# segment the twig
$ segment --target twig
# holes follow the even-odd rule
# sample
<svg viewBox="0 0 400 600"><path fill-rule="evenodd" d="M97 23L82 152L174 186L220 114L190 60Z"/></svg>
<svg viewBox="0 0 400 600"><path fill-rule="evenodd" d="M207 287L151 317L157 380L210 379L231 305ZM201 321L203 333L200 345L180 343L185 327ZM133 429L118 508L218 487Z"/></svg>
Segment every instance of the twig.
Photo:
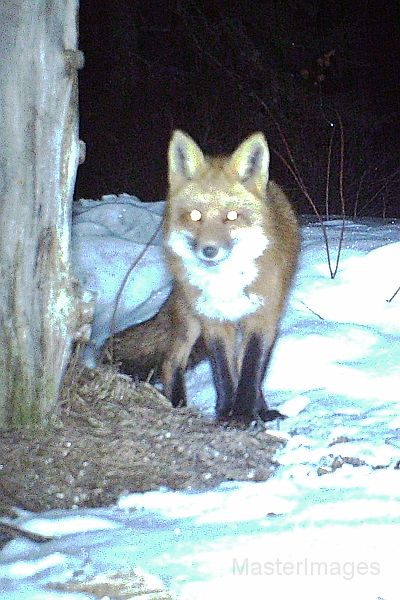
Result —
<svg viewBox="0 0 400 600"><path fill-rule="evenodd" d="M111 360L113 361L113 337L115 332L116 326L116 315L120 300L125 286L129 277L133 270L137 265L144 255L157 236L161 229L162 225L162 221L161 220L154 232L142 250L130 266L124 276L120 285L115 299L113 311L110 323L109 335L111 342L109 348L111 356Z"/></svg>
<svg viewBox="0 0 400 600"><path fill-rule="evenodd" d="M331 160L333 143L335 131L335 126L333 125L329 144L327 162L326 176L325 197L325 210L326 220L329 220L329 202L330 182Z"/></svg>
<svg viewBox="0 0 400 600"><path fill-rule="evenodd" d="M345 203L343 189L344 158L344 133L342 120L339 113L336 110L336 115L339 123L340 131L340 156L339 179L339 194L341 203L342 215L342 223L340 232L339 243L337 252L335 268L332 274L331 270L331 278L334 279L336 275L338 270L342 247L343 243L345 226Z"/></svg>
<svg viewBox="0 0 400 600"><path fill-rule="evenodd" d="M262 106L276 126L289 159L289 161L284 158L276 149L271 149L280 159L289 171L311 206L320 224L324 240L327 256L328 266L331 279L335 278L338 269L344 236L345 222L345 205L343 189L344 153L344 135L343 124L339 114L336 112L340 128L340 159L339 182L339 191L342 209L342 224L339 241L339 245L334 268L332 266L329 241L325 224L300 174L295 160L285 135L279 123L266 103L256 94L252 92L252 95ZM329 165L328 169L330 169L330 155L334 132L333 130L329 148L328 159ZM329 178L327 178L327 194L329 197Z"/></svg>
<svg viewBox="0 0 400 600"><path fill-rule="evenodd" d="M389 303L392 302L392 301L400 291L400 286L399 286L392 296L387 300L385 300Z"/></svg>
<svg viewBox="0 0 400 600"><path fill-rule="evenodd" d="M359 183L357 190L355 204L354 203L353 218L357 218L357 214L359 201L360 194L364 179L367 173L367 169L365 169L362 174Z"/></svg>
<svg viewBox="0 0 400 600"><path fill-rule="evenodd" d="M309 311L320 319L320 320L324 321L326 319L319 314L308 306L304 301L300 300L300 303L304 305Z"/></svg>
<svg viewBox="0 0 400 600"><path fill-rule="evenodd" d="M12 525L4 523L0 523L0 532L2 532L8 536L12 538L23 537L35 542L39 542L43 543L55 539L54 537L46 536L40 534L34 533L19 527Z"/></svg>
<svg viewBox="0 0 400 600"><path fill-rule="evenodd" d="M400 167L399 167L395 169L395 170L392 174L387 177L382 185L372 197L362 206L361 210L365 210L375 199L387 186L390 181L395 177L400 174Z"/></svg>

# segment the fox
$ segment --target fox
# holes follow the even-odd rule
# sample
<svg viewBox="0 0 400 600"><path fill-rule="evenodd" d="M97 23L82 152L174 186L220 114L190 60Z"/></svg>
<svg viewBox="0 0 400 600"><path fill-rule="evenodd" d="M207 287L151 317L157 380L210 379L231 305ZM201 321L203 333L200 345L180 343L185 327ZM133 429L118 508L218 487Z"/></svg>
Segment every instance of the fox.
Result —
<svg viewBox="0 0 400 600"><path fill-rule="evenodd" d="M180 130L174 130L168 147L168 191L163 222L163 243L167 266L172 276L173 285L171 294L159 313L150 320L120 332L113 340L114 359L119 362L122 371L131 375L160 366L164 394L175 407L187 405L184 376L192 353L204 352L210 361L216 394L215 413L217 420L249 423L256 420L268 421L284 417L276 410L270 410L262 386L297 265L300 245L298 223L294 210L282 189L269 178L270 153L264 133L258 131L246 138L230 156L207 156L188 134Z"/></svg>

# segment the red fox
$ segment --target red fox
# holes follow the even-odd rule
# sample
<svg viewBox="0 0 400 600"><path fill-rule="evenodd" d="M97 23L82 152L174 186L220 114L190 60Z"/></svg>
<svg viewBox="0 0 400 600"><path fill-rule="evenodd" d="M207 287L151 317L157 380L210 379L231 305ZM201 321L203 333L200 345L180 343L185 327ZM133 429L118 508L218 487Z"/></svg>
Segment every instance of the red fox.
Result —
<svg viewBox="0 0 400 600"><path fill-rule="evenodd" d="M248 137L229 157L208 157L187 134L178 130L173 133L168 152L169 189L163 226L165 254L173 279L173 291L159 314L149 321L125 330L116 336L114 357L121 362L122 370L132 375L145 365L148 371L161 361L161 376L165 394L175 406L186 405L184 375L191 352L199 338L203 341L211 363L216 393L216 415L218 419L247 422L260 418L265 421L281 416L278 411L270 410L263 396L262 383L277 334L280 319L294 274L299 250L299 238L297 220L287 198L278 185L269 180L269 149L263 133L256 133Z"/></svg>

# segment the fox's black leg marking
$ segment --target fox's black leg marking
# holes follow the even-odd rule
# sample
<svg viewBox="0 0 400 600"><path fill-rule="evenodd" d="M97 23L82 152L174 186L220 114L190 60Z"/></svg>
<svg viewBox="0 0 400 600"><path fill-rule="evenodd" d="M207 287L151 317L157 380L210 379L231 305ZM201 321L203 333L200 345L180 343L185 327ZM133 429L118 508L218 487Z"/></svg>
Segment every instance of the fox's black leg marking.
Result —
<svg viewBox="0 0 400 600"><path fill-rule="evenodd" d="M265 346L262 336L253 333L248 340L243 357L242 366L239 382L236 393L234 407L232 413L232 417L248 422L259 417L264 421L268 421L284 417L276 410L270 410L263 396L262 389L262 385L264 377L271 355L273 346Z"/></svg>
<svg viewBox="0 0 400 600"><path fill-rule="evenodd" d="M191 351L198 338L200 331L200 327L198 323L194 322L192 324L188 323L185 328L181 323L172 324L175 334L171 339L171 346L169 354L163 364L162 371L162 379L164 387L164 393L170 400L174 407L187 405L185 386L185 377L184 377L188 359Z"/></svg>
<svg viewBox="0 0 400 600"><path fill-rule="evenodd" d="M208 341L208 346L213 374L214 383L217 395L216 408L216 414L217 418L224 418L228 416L233 406L234 396L234 384L224 345L219 339L212 339Z"/></svg>
<svg viewBox="0 0 400 600"><path fill-rule="evenodd" d="M283 419L287 417L275 409L269 409L268 405L264 398L262 387L263 381L268 367L275 343L275 340L265 354L265 358L264 363L262 367L261 375L259 387L259 393L257 397L256 404L256 411L259 417L264 421L271 421L277 419Z"/></svg>
<svg viewBox="0 0 400 600"><path fill-rule="evenodd" d="M266 361L264 356L261 356L262 352L262 342L261 337L253 333L248 340L243 357L242 366L233 409L233 417L245 420L250 421L256 417L256 406L259 395L260 379L262 367Z"/></svg>
<svg viewBox="0 0 400 600"><path fill-rule="evenodd" d="M171 384L171 390L170 394L171 402L174 407L182 406L186 406L187 402L185 388L184 373L184 369L178 366L173 373Z"/></svg>

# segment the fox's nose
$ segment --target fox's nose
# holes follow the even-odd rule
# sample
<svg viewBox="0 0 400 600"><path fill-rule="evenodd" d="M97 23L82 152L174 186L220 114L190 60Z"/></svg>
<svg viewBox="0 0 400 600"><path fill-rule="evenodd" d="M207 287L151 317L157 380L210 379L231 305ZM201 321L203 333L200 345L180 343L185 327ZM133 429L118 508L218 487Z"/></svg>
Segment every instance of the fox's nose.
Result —
<svg viewBox="0 0 400 600"><path fill-rule="evenodd" d="M205 246L202 250L203 255L207 258L211 259L216 257L218 253L219 249L217 246L213 246L209 245L211 246Z"/></svg>

